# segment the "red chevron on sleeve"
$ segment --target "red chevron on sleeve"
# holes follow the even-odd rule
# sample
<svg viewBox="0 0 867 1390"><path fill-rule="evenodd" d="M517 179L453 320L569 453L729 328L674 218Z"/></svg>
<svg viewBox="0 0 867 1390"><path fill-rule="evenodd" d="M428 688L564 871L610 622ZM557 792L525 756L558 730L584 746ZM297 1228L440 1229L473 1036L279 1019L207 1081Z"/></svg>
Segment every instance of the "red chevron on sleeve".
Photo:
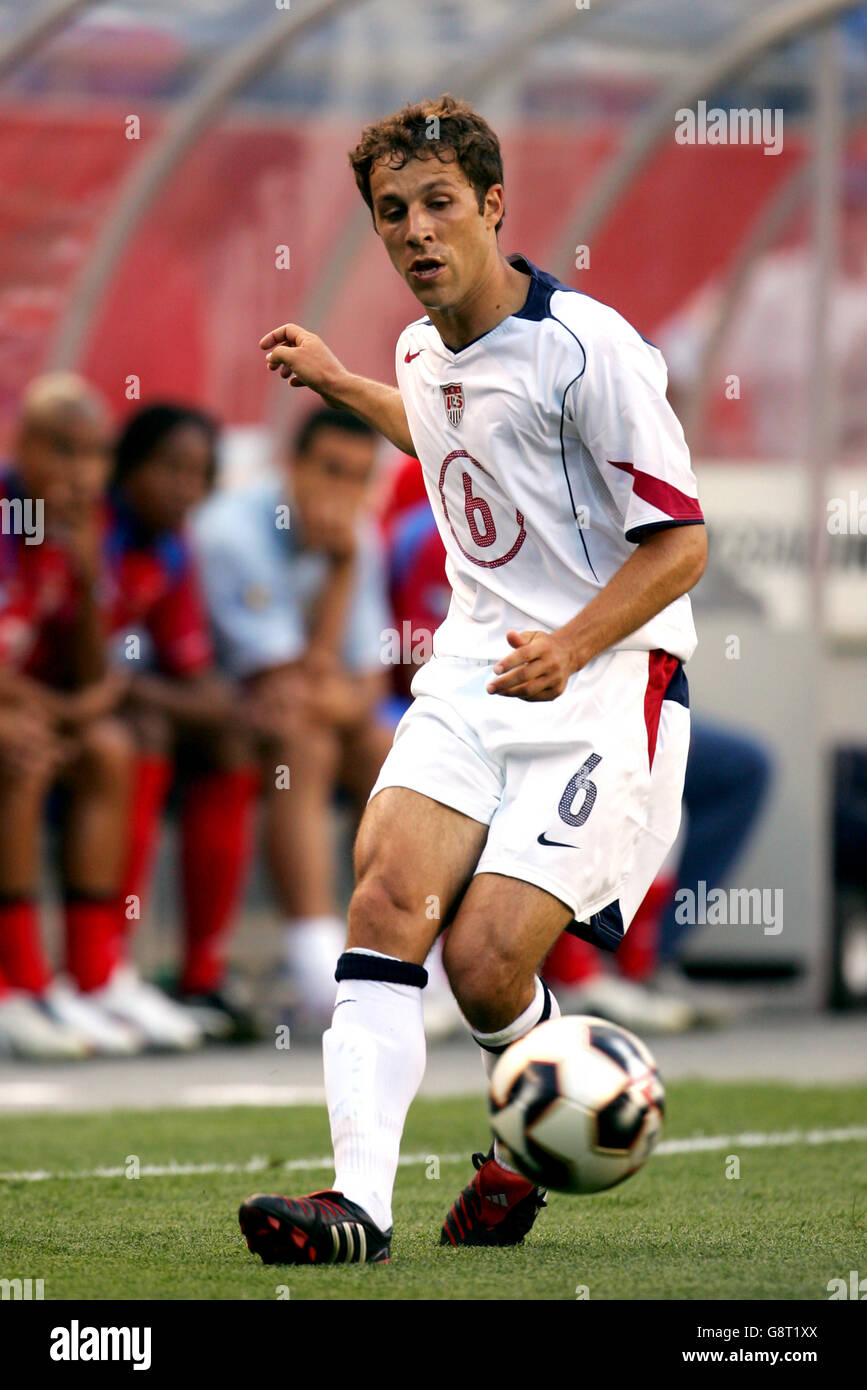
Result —
<svg viewBox="0 0 867 1390"><path fill-rule="evenodd" d="M636 496L665 513L674 520L690 520L703 521L703 515L697 499L689 496L676 487L637 468L631 463L627 462L608 460L610 465L630 474L633 479L633 490Z"/></svg>

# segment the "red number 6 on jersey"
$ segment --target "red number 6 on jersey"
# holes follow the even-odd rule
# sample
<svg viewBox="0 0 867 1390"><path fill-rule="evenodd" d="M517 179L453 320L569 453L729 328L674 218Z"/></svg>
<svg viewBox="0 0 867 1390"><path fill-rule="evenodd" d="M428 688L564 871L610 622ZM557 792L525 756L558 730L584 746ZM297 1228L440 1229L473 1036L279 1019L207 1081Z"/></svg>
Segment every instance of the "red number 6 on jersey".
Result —
<svg viewBox="0 0 867 1390"><path fill-rule="evenodd" d="M449 475L450 465L457 459L465 460L489 478L491 474L464 449L452 451L443 461L439 482L439 492L445 518L461 553L472 563L484 568L497 568L511 560L522 546L527 536L522 512L515 508L513 521L509 514L510 508L506 508L492 495L491 500L472 490L479 485L465 467L460 473L463 508L471 543L482 550L489 551L498 541L499 535L491 501L498 507L502 519L500 525L506 528L507 535L517 525L517 536L503 553L493 558L482 558L471 553L459 534L450 515L445 486L455 475Z"/></svg>
<svg viewBox="0 0 867 1390"><path fill-rule="evenodd" d="M493 544L496 539L496 530L490 506L484 498L474 495L472 491L472 479L467 472L463 472L462 477L465 502L465 512L472 537L474 542L481 547L487 547ZM485 531L480 531L476 523L475 516L476 511L481 515Z"/></svg>

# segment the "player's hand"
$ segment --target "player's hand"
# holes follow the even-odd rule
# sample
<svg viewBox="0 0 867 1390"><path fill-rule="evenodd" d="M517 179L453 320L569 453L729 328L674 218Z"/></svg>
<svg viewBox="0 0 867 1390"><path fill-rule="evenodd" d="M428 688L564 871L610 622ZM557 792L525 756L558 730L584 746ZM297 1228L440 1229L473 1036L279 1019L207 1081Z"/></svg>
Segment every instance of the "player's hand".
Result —
<svg viewBox="0 0 867 1390"><path fill-rule="evenodd" d="M318 393L328 405L338 406L342 403L334 392L338 390L340 378L347 375L345 367L317 335L296 324L288 323L271 331L260 340L259 346L265 353L268 370L276 371L294 387L306 386Z"/></svg>
<svg viewBox="0 0 867 1390"><path fill-rule="evenodd" d="M488 693L515 697L530 701L550 701L560 695L575 668L571 652L565 640L556 633L511 630L505 635L513 651L494 666L494 673L498 678L487 685Z"/></svg>
<svg viewBox="0 0 867 1390"><path fill-rule="evenodd" d="M358 547L357 518L355 512L327 494L310 500L304 512L304 529L305 541L310 549L323 551L335 566L349 566L354 561Z"/></svg>
<svg viewBox="0 0 867 1390"><path fill-rule="evenodd" d="M74 731L84 725L113 713L130 692L130 678L125 672L109 671L106 675L79 690L61 696L60 721L62 725Z"/></svg>
<svg viewBox="0 0 867 1390"><path fill-rule="evenodd" d="M31 775L41 778L60 769L68 750L63 741L56 736L50 720L43 711L16 706L2 706L0 710L0 772L19 778Z"/></svg>
<svg viewBox="0 0 867 1390"><path fill-rule="evenodd" d="M104 524L100 509L91 503L85 503L77 513L74 522L63 529L62 540L80 581L90 590L101 573Z"/></svg>
<svg viewBox="0 0 867 1390"><path fill-rule="evenodd" d="M277 671L273 671L264 676L248 694L243 702L243 722L248 729L266 739L291 737L307 717L311 695L311 683L300 666L295 665Z"/></svg>
<svg viewBox="0 0 867 1390"><path fill-rule="evenodd" d="M357 681L343 671L335 671L318 679L310 703L310 717L315 723L339 730L349 730L363 719L366 712L366 703Z"/></svg>

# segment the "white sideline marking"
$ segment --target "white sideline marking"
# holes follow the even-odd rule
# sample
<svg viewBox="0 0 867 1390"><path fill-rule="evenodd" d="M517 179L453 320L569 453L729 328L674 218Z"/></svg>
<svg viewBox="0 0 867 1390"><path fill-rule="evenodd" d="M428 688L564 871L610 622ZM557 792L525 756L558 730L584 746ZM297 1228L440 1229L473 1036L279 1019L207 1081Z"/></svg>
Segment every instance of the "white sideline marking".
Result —
<svg viewBox="0 0 867 1390"><path fill-rule="evenodd" d="M59 1102L63 1095L63 1088L58 1084L32 1081L0 1083L0 1110L9 1111L53 1106Z"/></svg>
<svg viewBox="0 0 867 1390"><path fill-rule="evenodd" d="M739 1147L757 1148L804 1144L815 1145L840 1142L867 1141L867 1126L852 1126L843 1128L800 1130L766 1133L749 1132L731 1135L700 1136L662 1141L655 1151L655 1155L666 1156L706 1152ZM333 1156L323 1157L288 1161L277 1165L262 1157L254 1157L244 1163L183 1163L172 1161L166 1164L140 1165L140 1177L165 1177L216 1174L238 1174L263 1172L326 1171L333 1168ZM36 1170L0 1173L0 1181L37 1181L62 1179L117 1178L127 1174L124 1165L69 1171ZM402 1154L398 1164L404 1167L424 1165L430 1161L431 1153ZM440 1163L463 1164L467 1159L466 1153L438 1155Z"/></svg>
<svg viewBox="0 0 867 1390"><path fill-rule="evenodd" d="M713 1151L728 1147L770 1147L799 1144L814 1145L834 1142L867 1141L867 1126L850 1126L843 1128L821 1129L804 1131L796 1130L765 1134L749 1132L730 1136L696 1136L689 1139L662 1141L654 1153L669 1155Z"/></svg>

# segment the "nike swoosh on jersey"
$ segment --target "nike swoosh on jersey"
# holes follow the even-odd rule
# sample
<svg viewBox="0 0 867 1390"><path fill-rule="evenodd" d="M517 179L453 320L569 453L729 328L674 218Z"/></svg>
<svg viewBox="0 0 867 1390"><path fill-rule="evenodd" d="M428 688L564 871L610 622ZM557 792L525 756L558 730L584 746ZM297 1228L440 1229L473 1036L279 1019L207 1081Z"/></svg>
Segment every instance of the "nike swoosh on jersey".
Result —
<svg viewBox="0 0 867 1390"><path fill-rule="evenodd" d="M408 350L407 351L404 359L405 363L410 363L416 357L422 353L426 349L420 349L413 353Z"/></svg>
<svg viewBox="0 0 867 1390"><path fill-rule="evenodd" d="M578 849L581 847L560 842L549 840L543 832L537 836L537 842L542 845L554 847L562 847L567 848Z"/></svg>

